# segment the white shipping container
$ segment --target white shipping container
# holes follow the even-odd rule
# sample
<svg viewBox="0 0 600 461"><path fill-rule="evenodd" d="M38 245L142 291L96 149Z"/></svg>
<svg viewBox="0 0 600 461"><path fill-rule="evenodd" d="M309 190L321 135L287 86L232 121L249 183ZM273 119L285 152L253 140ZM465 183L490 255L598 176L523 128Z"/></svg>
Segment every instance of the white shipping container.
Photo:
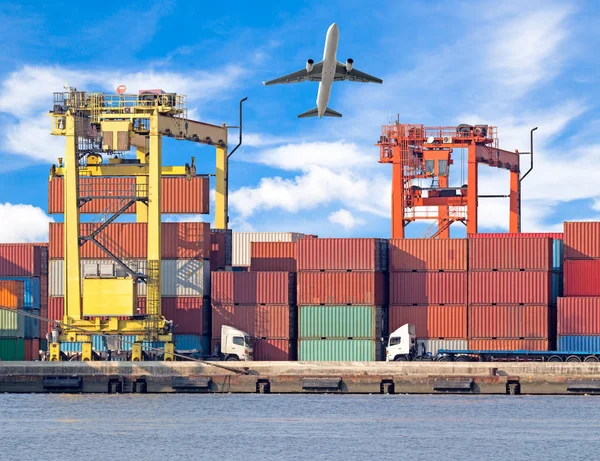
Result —
<svg viewBox="0 0 600 461"><path fill-rule="evenodd" d="M180 260L162 260L161 265L161 284L163 296L204 296L210 294L210 260L182 259ZM64 297L64 260L50 260L49 277L49 296ZM146 274L147 260L134 260L132 261L125 261L128 266L141 273ZM81 260L81 267L82 275L85 267L89 268L91 264L107 264L107 260ZM119 277L126 276L126 272L118 263L112 263L115 267L115 275ZM146 296L147 290L146 284L140 283L138 287L138 296Z"/></svg>
<svg viewBox="0 0 600 461"><path fill-rule="evenodd" d="M303 237L305 234L290 232L285 232L281 233L273 232L232 232L232 266L250 266L250 246L251 242L294 242Z"/></svg>
<svg viewBox="0 0 600 461"><path fill-rule="evenodd" d="M441 349L450 350L468 350L468 340L447 340L425 339L417 339L417 343L419 347L419 352L423 351L422 350L422 345L425 345L425 351L434 355Z"/></svg>

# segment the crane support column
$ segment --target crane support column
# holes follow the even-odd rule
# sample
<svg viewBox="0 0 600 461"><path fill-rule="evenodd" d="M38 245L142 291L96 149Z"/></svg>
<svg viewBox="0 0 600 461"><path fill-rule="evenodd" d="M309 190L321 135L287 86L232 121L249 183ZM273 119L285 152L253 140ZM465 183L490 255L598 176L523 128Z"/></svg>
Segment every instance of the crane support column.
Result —
<svg viewBox="0 0 600 461"><path fill-rule="evenodd" d="M446 239L450 238L450 226L448 222L450 218L449 211L449 206L439 206L438 209L438 233L437 231L438 238ZM448 188L448 176L440 175L438 180L440 188Z"/></svg>
<svg viewBox="0 0 600 461"><path fill-rule="evenodd" d="M467 234L474 234L478 232L478 214L477 210L478 204L478 164L476 156L476 145L471 143L468 147L468 180L467 203L468 216L467 217Z"/></svg>
<svg viewBox="0 0 600 461"><path fill-rule="evenodd" d="M404 217L405 206L404 199L404 184L403 165L400 163L393 163L392 168L392 238L396 239L400 239L404 238L404 226L405 228ZM400 155L399 151L396 155Z"/></svg>
<svg viewBox="0 0 600 461"><path fill-rule="evenodd" d="M216 185L215 220L214 225L215 229L228 229L228 167L227 148L218 146L216 148Z"/></svg>
<svg viewBox="0 0 600 461"><path fill-rule="evenodd" d="M520 213L521 203L521 192L520 187L519 172L510 171L510 193L509 197L510 205L509 228L509 233L520 233L521 231Z"/></svg>
<svg viewBox="0 0 600 461"><path fill-rule="evenodd" d="M147 176L144 175L136 176L136 195L141 196L147 196L148 180ZM136 205L136 221L139 223L148 223L148 207L142 203L138 202ZM136 158L144 165L147 161L146 157L147 155L147 148L138 146L136 148Z"/></svg>

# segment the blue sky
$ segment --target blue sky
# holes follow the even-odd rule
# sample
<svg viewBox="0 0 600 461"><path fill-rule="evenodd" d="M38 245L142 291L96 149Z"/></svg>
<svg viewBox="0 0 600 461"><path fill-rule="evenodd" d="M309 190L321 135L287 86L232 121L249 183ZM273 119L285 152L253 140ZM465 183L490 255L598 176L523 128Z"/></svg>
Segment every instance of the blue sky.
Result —
<svg viewBox="0 0 600 461"><path fill-rule="evenodd" d="M535 169L523 184L523 231L560 230L563 220L600 220L600 183L595 176L600 167L599 56L598 3L591 1L530 1L486 2L450 1L396 2L179 2L102 2L102 6L32 2L0 5L0 149L0 241L45 240L49 218L46 214L48 169L62 153L64 139L50 137L48 111L54 91L61 91L65 82L82 90L112 92L122 82L131 91L151 87L187 95L190 114L204 122L237 124L239 98L247 96L244 121L245 141L230 163L231 223L234 230L297 231L329 236L389 236L390 166L379 164L376 142L382 125L399 116L402 122L430 125L487 124L498 126L501 148L528 151L529 128L538 125ZM356 68L384 79L383 85L344 82L334 85L329 107L345 114L341 119L297 119L296 115L315 106L317 83L264 87L260 82L303 68L307 59L321 60L326 30L333 21L340 27L338 61L353 57ZM166 140L164 162L179 165L195 155L201 172L214 173L213 148ZM504 231L508 223L508 204L502 200L480 201L480 230ZM502 194L508 191L508 174L481 167L481 194ZM408 236L422 236L428 224L408 226ZM452 183L461 183L460 159L454 164ZM461 225L454 225L453 235L461 235Z"/></svg>

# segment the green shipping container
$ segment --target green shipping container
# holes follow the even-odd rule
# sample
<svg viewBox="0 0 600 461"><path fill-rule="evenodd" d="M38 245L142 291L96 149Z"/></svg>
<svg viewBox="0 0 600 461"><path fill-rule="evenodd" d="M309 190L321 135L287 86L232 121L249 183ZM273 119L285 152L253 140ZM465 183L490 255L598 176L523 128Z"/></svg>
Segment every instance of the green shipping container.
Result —
<svg viewBox="0 0 600 461"><path fill-rule="evenodd" d="M0 310L0 337L9 338L21 338L25 337L25 325L26 319L23 315L19 315L15 309L15 311L9 310Z"/></svg>
<svg viewBox="0 0 600 461"><path fill-rule="evenodd" d="M338 339L325 340L315 339L305 339L299 341L299 361L375 361L381 359L381 342L367 339L354 339L350 340Z"/></svg>
<svg viewBox="0 0 600 461"><path fill-rule="evenodd" d="M25 342L23 338L0 338L0 360L5 361L23 361L25 358Z"/></svg>
<svg viewBox="0 0 600 461"><path fill-rule="evenodd" d="M325 338L329 339L336 338L360 338L377 339L381 336L383 315L381 306L361 305L304 305L299 307L299 323L300 327L299 338Z"/></svg>

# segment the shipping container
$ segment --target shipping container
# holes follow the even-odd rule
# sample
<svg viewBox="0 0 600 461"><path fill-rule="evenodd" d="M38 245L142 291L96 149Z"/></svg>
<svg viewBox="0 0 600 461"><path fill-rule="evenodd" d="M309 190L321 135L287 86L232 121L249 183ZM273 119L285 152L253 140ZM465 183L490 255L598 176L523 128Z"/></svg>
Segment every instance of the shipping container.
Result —
<svg viewBox="0 0 600 461"><path fill-rule="evenodd" d="M449 350L468 350L468 341L465 339L453 339L449 340L431 339L417 339L417 343L420 351L424 351L435 356L440 349Z"/></svg>
<svg viewBox="0 0 600 461"><path fill-rule="evenodd" d="M22 338L0 338L0 361L21 361L25 360L25 340Z"/></svg>
<svg viewBox="0 0 600 461"><path fill-rule="evenodd" d="M541 351L545 351L549 350L549 343L548 339L468 339L468 350L485 351L505 351L518 350Z"/></svg>
<svg viewBox="0 0 600 461"><path fill-rule="evenodd" d="M47 270L48 248L47 244L0 244L0 276L29 277L37 277L47 274Z"/></svg>
<svg viewBox="0 0 600 461"><path fill-rule="evenodd" d="M22 321L24 322L24 337L28 339L32 339L39 338L40 334L40 322L39 318L35 318L28 316L21 316L23 317ZM33 310L28 313L30 313L39 317L40 315L40 310Z"/></svg>
<svg viewBox="0 0 600 461"><path fill-rule="evenodd" d="M40 360L40 340L36 338L34 339L24 339L24 360L31 361Z"/></svg>
<svg viewBox="0 0 600 461"><path fill-rule="evenodd" d="M212 336L215 338L221 336L221 327L224 325L233 327L246 332L251 336L259 338L270 338L274 339L291 338L296 338L295 323L296 310L294 306L283 305L212 305Z"/></svg>
<svg viewBox="0 0 600 461"><path fill-rule="evenodd" d="M183 351L190 352L203 353L202 337L201 335L187 334L177 334L174 339L175 343L176 351L179 352Z"/></svg>
<svg viewBox="0 0 600 461"><path fill-rule="evenodd" d="M207 296L210 292L210 260L180 259L178 260L161 260L161 287L163 296ZM64 260L50 260L49 289L49 295L55 297L64 296ZM101 264L111 264L114 268L115 276L124 277L128 274L117 262L98 259L82 259L81 264L81 276L83 277L85 267ZM124 260L126 264L136 272L147 275L147 260ZM142 282L138 284L138 296L146 296L147 285ZM83 288L83 278L81 284Z"/></svg>
<svg viewBox="0 0 600 461"><path fill-rule="evenodd" d="M6 310L0 309L0 337L11 338L25 338L25 324L26 322L25 317L15 310Z"/></svg>
<svg viewBox="0 0 600 461"><path fill-rule="evenodd" d="M233 232L232 237L232 266L250 266L251 253L250 242L294 242L303 237L303 234L291 232Z"/></svg>
<svg viewBox="0 0 600 461"><path fill-rule="evenodd" d="M372 361L381 360L381 354L382 346L379 340L361 339L303 339L298 341L298 361L325 361L329 362L346 361Z"/></svg>
<svg viewBox="0 0 600 461"><path fill-rule="evenodd" d="M21 282L23 285L24 293L23 291L24 297L22 303L22 307L25 309L40 309L40 279L36 277L0 277L0 281L14 281Z"/></svg>
<svg viewBox="0 0 600 461"><path fill-rule="evenodd" d="M375 305L383 305L387 304L386 278L383 272L344 272L298 272L298 304L304 305L325 304L335 305L342 304Z"/></svg>
<svg viewBox="0 0 600 461"><path fill-rule="evenodd" d="M467 304L467 272L391 272L389 278L390 304L417 305L444 304Z"/></svg>
<svg viewBox="0 0 600 461"><path fill-rule="evenodd" d="M477 233L475 234L467 234L468 239L491 239L530 238L549 238L559 240L564 240L564 233Z"/></svg>
<svg viewBox="0 0 600 461"><path fill-rule="evenodd" d="M564 296L570 297L573 296L600 296L600 259L595 260L566 260L564 264Z"/></svg>
<svg viewBox="0 0 600 461"><path fill-rule="evenodd" d="M468 309L468 332L469 338L538 338L545 339L550 337L550 319L556 318L553 314L554 307L539 305L497 305L493 306L487 305L470 305Z"/></svg>
<svg viewBox="0 0 600 461"><path fill-rule="evenodd" d="M0 305L1 307L18 309L23 307L24 299L24 282L19 280L0 280Z"/></svg>
<svg viewBox="0 0 600 461"><path fill-rule="evenodd" d="M211 283L211 301L213 305L238 304L281 304L286 305L295 304L295 274L284 272L213 272Z"/></svg>
<svg viewBox="0 0 600 461"><path fill-rule="evenodd" d="M323 239L301 239L297 242L298 270L303 271L325 270L330 271L350 270L355 271L386 271L388 256L387 246L384 240L371 238L327 238Z"/></svg>
<svg viewBox="0 0 600 461"><path fill-rule="evenodd" d="M170 176L163 176L162 181L162 214L209 214L209 176L182 177ZM100 196L109 197L135 194L136 188L136 177L79 177L80 195L85 196ZM57 177L48 182L48 214L64 214L63 178ZM96 198L83 205L80 209L80 213L102 214L106 209L117 210L123 206L121 199L115 198ZM135 213L137 206L146 207L146 205L138 202L125 211L125 213Z"/></svg>
<svg viewBox="0 0 600 461"><path fill-rule="evenodd" d="M47 309L48 298L49 294L48 293L48 275L45 275L40 277L40 308L44 308L45 306Z"/></svg>
<svg viewBox="0 0 600 461"><path fill-rule="evenodd" d="M255 339L253 342L253 359L256 361L289 361L296 360L296 341L288 339ZM220 339L212 338L211 345L211 351L214 352L219 344L220 346Z"/></svg>
<svg viewBox="0 0 600 461"><path fill-rule="evenodd" d="M251 242L251 260L250 271L274 271L297 272L297 242Z"/></svg>
<svg viewBox="0 0 600 461"><path fill-rule="evenodd" d="M467 271L467 239L393 239L389 241L389 249L390 271L436 271L440 270L455 271Z"/></svg>
<svg viewBox="0 0 600 461"><path fill-rule="evenodd" d="M561 239L553 239L553 271L559 272L563 271L564 257L564 241Z"/></svg>
<svg viewBox="0 0 600 461"><path fill-rule="evenodd" d="M359 305L348 306L344 305L303 305L298 307L299 329L299 337L303 339L316 338L316 339L355 338L379 339L383 336L385 319L384 310L381 306Z"/></svg>
<svg viewBox="0 0 600 461"><path fill-rule="evenodd" d="M556 300L552 294L552 273L545 271L516 271L512 272L469 272L469 304L529 304L556 305Z"/></svg>
<svg viewBox="0 0 600 461"><path fill-rule="evenodd" d="M210 255L210 223L196 222L174 222L172 223L162 223L161 231L162 259L208 259ZM147 258L147 223L111 223L99 233L96 239L119 257L124 259ZM63 223L50 223L50 231L49 258L54 259L64 259L64 246ZM109 255L104 252L92 242L87 242L80 247L80 257L90 259L110 259ZM80 235L88 237L101 223L81 223L80 228Z"/></svg>
<svg viewBox="0 0 600 461"><path fill-rule="evenodd" d="M564 222L564 229L565 259L595 259L600 258L600 222Z"/></svg>
<svg viewBox="0 0 600 461"><path fill-rule="evenodd" d="M220 270L224 270L227 266L231 266L232 262L232 230L211 229L211 249L210 253L211 269L213 271Z"/></svg>
<svg viewBox="0 0 600 461"><path fill-rule="evenodd" d="M558 298L557 319L557 335L600 335L600 297L563 297Z"/></svg>
<svg viewBox="0 0 600 461"><path fill-rule="evenodd" d="M565 352L581 352L600 353L600 335L568 335L566 336L559 336L557 341L558 345L558 351Z"/></svg>
<svg viewBox="0 0 600 461"><path fill-rule="evenodd" d="M423 339L432 338L454 338L458 339L467 338L467 305L426 305L420 306L390 305L389 310L389 334L393 333L395 330L408 323L415 325L416 332L416 336Z"/></svg>
<svg viewBox="0 0 600 461"><path fill-rule="evenodd" d="M469 240L469 271L509 270L530 270L551 271L553 267L553 239L542 238L482 239Z"/></svg>

